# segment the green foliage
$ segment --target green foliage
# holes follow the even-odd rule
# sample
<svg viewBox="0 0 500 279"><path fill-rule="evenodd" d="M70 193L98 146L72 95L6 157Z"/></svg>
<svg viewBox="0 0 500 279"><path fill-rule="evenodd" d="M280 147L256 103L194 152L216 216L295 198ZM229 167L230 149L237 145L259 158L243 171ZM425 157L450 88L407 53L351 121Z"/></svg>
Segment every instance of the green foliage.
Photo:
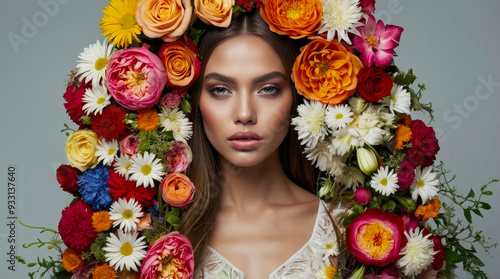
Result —
<svg viewBox="0 0 500 279"><path fill-rule="evenodd" d="M82 254L81 258L84 260L92 260L93 258L101 262L105 262L105 257L103 248L106 246L106 239L109 235L109 233L102 232L97 235L97 237L94 242L91 246L89 251Z"/></svg>
<svg viewBox="0 0 500 279"><path fill-rule="evenodd" d="M424 110L428 112L432 122L434 119L432 105L430 102L425 104L421 102L422 97L422 93L426 90L425 84L418 84L419 91L416 91L409 86L413 84L417 77L413 74L413 70L409 69L407 73L400 71L396 66L392 66L395 68L391 69L397 73L394 79L394 83L401 85L410 93L411 97L411 106L414 110L419 111Z"/></svg>
<svg viewBox="0 0 500 279"><path fill-rule="evenodd" d="M500 243L489 244L482 231L476 231L472 224L474 215L483 218L482 210L487 210L492 209L490 205L482 200L485 196L491 196L492 192L487 189L490 184L499 182L499 180L495 179L482 186L478 195L472 188L466 196L460 195L455 187L449 184L455 179L455 175L450 178L446 177L450 172L444 168L442 161L440 164L435 166L434 170L438 175L440 182L438 186L440 195L450 200L452 205L442 202L442 213L433 219L436 228L432 229L433 233L442 236L442 240L445 252L446 265L447 269L455 267L458 263L462 263L465 271L469 273L475 278L487 278L486 274L480 269L485 265L478 257L476 247L480 246L488 255L489 249L497 247ZM461 210L467 222L456 218L455 210Z"/></svg>
<svg viewBox="0 0 500 279"><path fill-rule="evenodd" d="M149 152L155 154L156 158L162 159L164 155L171 147L170 141L173 139L173 133L170 131L166 132L162 132L157 130L153 131L143 131L137 134L141 141L138 146L139 153Z"/></svg>
<svg viewBox="0 0 500 279"><path fill-rule="evenodd" d="M61 133L65 133L66 136L69 136L70 134L75 132L75 130L69 127L68 124L65 123L63 124L65 128L60 130Z"/></svg>

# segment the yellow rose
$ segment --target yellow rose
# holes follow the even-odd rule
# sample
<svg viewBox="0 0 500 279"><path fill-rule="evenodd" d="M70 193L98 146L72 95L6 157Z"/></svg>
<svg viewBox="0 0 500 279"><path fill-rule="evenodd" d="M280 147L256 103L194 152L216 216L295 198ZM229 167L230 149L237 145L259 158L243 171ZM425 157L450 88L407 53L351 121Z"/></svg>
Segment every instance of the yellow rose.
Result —
<svg viewBox="0 0 500 279"><path fill-rule="evenodd" d="M166 42L172 42L176 40L185 33L189 25L191 19L192 9L191 0L141 0L139 3L136 14L136 19L139 26L141 26L143 33L150 38L160 38Z"/></svg>
<svg viewBox="0 0 500 279"><path fill-rule="evenodd" d="M195 0L194 2L196 14L205 24L210 24L219 27L228 27L230 23L232 14L232 9L234 5L235 0Z"/></svg>
<svg viewBox="0 0 500 279"><path fill-rule="evenodd" d="M77 168L82 172L94 166L98 163L98 159L95 155L96 149L98 142L98 138L97 134L90 130L78 130L69 136L66 142L65 151L69 161L70 165Z"/></svg>

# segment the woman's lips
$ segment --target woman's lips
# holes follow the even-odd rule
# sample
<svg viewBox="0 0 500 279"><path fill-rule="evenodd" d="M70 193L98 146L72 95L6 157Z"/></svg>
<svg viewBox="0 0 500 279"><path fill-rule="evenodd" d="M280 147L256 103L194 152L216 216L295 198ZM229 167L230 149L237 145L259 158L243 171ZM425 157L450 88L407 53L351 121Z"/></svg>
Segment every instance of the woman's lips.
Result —
<svg viewBox="0 0 500 279"><path fill-rule="evenodd" d="M249 150L254 149L259 146L262 140L262 137L255 133L250 131L241 131L234 134L228 138L228 140L232 146L236 149L243 150Z"/></svg>

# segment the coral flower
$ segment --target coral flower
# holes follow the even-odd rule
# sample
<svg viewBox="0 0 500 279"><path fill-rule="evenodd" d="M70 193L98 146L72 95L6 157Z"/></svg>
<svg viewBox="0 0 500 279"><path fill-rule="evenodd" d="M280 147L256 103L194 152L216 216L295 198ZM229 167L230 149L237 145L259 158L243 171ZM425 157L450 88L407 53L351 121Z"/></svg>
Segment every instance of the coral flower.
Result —
<svg viewBox="0 0 500 279"><path fill-rule="evenodd" d="M353 37L353 47L361 52L361 58L364 67L369 67L375 65L376 67L385 68L391 64L393 55L395 55L395 51L393 49L399 45L400 38L403 28L398 26L390 25L386 25L380 20L376 22L374 16L370 15L365 25L357 28L361 35Z"/></svg>
<svg viewBox="0 0 500 279"><path fill-rule="evenodd" d="M395 144L395 149L397 150L401 150L404 148L404 144L410 141L411 139L411 135L412 135L410 127L407 126L402 124L399 124L397 129L395 133L395 140L394 138Z"/></svg>
<svg viewBox="0 0 500 279"><path fill-rule="evenodd" d="M131 44L135 42L141 42L137 35L141 33L142 29L136 22L135 16L139 0L111 0L102 13L106 16L101 19L100 25L103 36L108 38L108 42L113 41L113 44L118 47L126 48Z"/></svg>
<svg viewBox="0 0 500 279"><path fill-rule="evenodd" d="M179 86L181 87L186 86L190 86L195 82L199 75L201 70L201 64L197 56L198 52L194 43L186 36L185 38L186 42L176 41L171 43L163 44L158 53L165 67L168 76L167 87Z"/></svg>
<svg viewBox="0 0 500 279"><path fill-rule="evenodd" d="M381 266L385 266L390 263L394 263L398 260L401 242L404 231L404 224L402 219L397 215L393 213L388 213L378 209L369 209L357 217L346 230L346 244L347 248L352 255L363 264Z"/></svg>
<svg viewBox="0 0 500 279"><path fill-rule="evenodd" d="M140 110L138 113L137 121L139 130L146 131L151 131L156 130L159 124L159 117L156 111L157 110Z"/></svg>
<svg viewBox="0 0 500 279"><path fill-rule="evenodd" d="M109 263L104 263L104 264L96 266L92 272L92 278L95 279L116 279L118 278L118 274L115 269L108 264Z"/></svg>
<svg viewBox="0 0 500 279"><path fill-rule="evenodd" d="M296 39L308 36L315 35L321 26L322 25L321 21L323 17L323 4L318 0L294 0L290 1L272 0L264 0L261 6L260 13L262 17L269 25L270 30L281 35L286 35Z"/></svg>
<svg viewBox="0 0 500 279"><path fill-rule="evenodd" d="M113 222L110 218L110 215L108 211L102 210L103 211L98 211L93 213L92 218L92 225L96 232L100 232L109 230L110 229Z"/></svg>
<svg viewBox="0 0 500 279"><path fill-rule="evenodd" d="M195 187L188 177L183 174L179 173L172 173L167 175L161 183L160 187L163 199L171 206L178 207L183 209L189 206L192 202L195 190Z"/></svg>
<svg viewBox="0 0 500 279"><path fill-rule="evenodd" d="M438 199L434 198L429 201L427 205L419 205L415 212L414 213L417 218L425 222L426 221L431 218L433 218L437 216L441 207L441 201Z"/></svg>
<svg viewBox="0 0 500 279"><path fill-rule="evenodd" d="M361 60L343 45L336 40L328 41L321 38L318 38L301 48L301 52L294 63L291 77L299 93L308 99L321 101L322 103L334 105L342 102L355 92L358 80L357 75L362 67Z"/></svg>
<svg viewBox="0 0 500 279"><path fill-rule="evenodd" d="M62 255L62 264L65 270L73 273L77 271L82 263L82 259L80 257L77 252L70 248L67 248Z"/></svg>

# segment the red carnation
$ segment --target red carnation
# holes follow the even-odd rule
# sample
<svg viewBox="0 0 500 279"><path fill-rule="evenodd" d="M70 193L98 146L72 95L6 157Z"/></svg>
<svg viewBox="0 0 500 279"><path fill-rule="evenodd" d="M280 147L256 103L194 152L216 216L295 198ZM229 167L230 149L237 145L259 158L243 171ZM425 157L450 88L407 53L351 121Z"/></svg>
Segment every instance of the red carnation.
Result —
<svg viewBox="0 0 500 279"><path fill-rule="evenodd" d="M112 105L105 108L102 113L97 115L92 118L92 130L100 137L104 138L109 141L118 138L122 135L127 131L127 126L123 121L126 115L126 111L120 107L115 105Z"/></svg>
<svg viewBox="0 0 500 279"><path fill-rule="evenodd" d="M109 172L110 174L107 182L109 186L109 193L113 198L114 201L116 201L120 198L124 198L128 200L133 197L143 208L145 208L153 205L153 202L157 192L156 188L137 186L135 181L128 181L122 176L110 169Z"/></svg>
<svg viewBox="0 0 500 279"><path fill-rule="evenodd" d="M368 68L363 68L359 71L358 76L358 81L357 92L360 97L366 101L375 102L382 98L391 94L393 84L393 80L390 75L386 73L383 69L376 67L370 67Z"/></svg>
<svg viewBox="0 0 500 279"><path fill-rule="evenodd" d="M80 126L80 127L84 125L83 120L82 122L81 117L86 115L83 110L83 103L82 99L84 95L87 88L90 88L90 84L82 84L79 86L74 82L69 82L63 97L65 101L64 106L71 120L76 124Z"/></svg>
<svg viewBox="0 0 500 279"><path fill-rule="evenodd" d="M412 138L411 140L412 148L406 150L407 160L415 167L420 166L423 168L433 165L436 158L437 153L440 149L435 133L432 127L427 126L420 120L413 120L411 126Z"/></svg>
<svg viewBox="0 0 500 279"><path fill-rule="evenodd" d="M77 183L78 179L77 176L79 172L80 171L76 168L69 165L60 165L56 172L56 174L57 180L63 190L67 192L72 193L79 190L80 187L79 187Z"/></svg>
<svg viewBox="0 0 500 279"><path fill-rule="evenodd" d="M91 245L95 241L97 234L92 226L92 215L94 212L90 206L83 201L79 200L74 204L67 207L62 211L62 216L58 226L58 230L65 245L80 254L89 250Z"/></svg>

